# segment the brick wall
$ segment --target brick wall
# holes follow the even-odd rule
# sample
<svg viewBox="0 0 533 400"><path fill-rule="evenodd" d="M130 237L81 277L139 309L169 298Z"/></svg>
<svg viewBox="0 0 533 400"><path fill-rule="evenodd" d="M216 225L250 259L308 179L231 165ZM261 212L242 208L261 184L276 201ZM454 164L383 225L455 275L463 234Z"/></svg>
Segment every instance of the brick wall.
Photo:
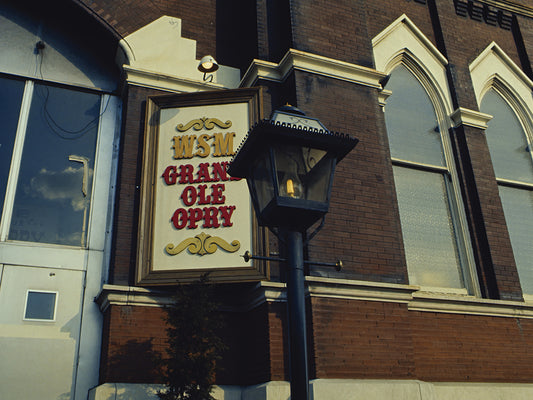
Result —
<svg viewBox="0 0 533 400"><path fill-rule="evenodd" d="M182 37L197 40L197 58L210 54L216 58L216 0L196 0L192 6L189 0L158 0L150 1L128 0L118 2L113 0L76 0L83 3L116 31L123 38L164 15L175 17L182 19Z"/></svg>
<svg viewBox="0 0 533 400"><path fill-rule="evenodd" d="M330 130L349 134L359 139L359 144L337 166L331 198L330 212L326 215L326 225L309 246L309 258L314 261L334 262L339 259L344 262L344 272L336 274L331 270L317 269L332 276L400 283L407 283L407 274L401 239L400 225L383 115L378 103L376 90L333 79L298 71L296 75L296 88L297 106L312 116L317 118Z"/></svg>
<svg viewBox="0 0 533 400"><path fill-rule="evenodd" d="M529 349L533 344L533 321L528 319L407 311L407 304L319 298L313 298L308 302L309 355L310 379L417 379L425 381L474 382L532 382L533 372L530 367L533 357ZM219 365L217 384L250 385L271 381L288 380L288 356L286 334L286 303L266 303L251 311L225 313L226 328L221 334L229 348ZM112 306L105 312L105 325L101 372L101 382L146 383L161 383L161 369L158 363L166 354L166 335L163 308L131 306Z"/></svg>
<svg viewBox="0 0 533 400"><path fill-rule="evenodd" d="M100 373L100 382L161 383L161 368L160 363L166 347L166 336L163 309L154 307L122 306L109 306L104 315L104 329Z"/></svg>
<svg viewBox="0 0 533 400"><path fill-rule="evenodd" d="M274 380L287 380L288 362L287 356L285 308L285 303L264 304L248 311L233 311L223 312L224 327L219 333L228 347L218 365L217 384L240 385L251 385ZM100 383L111 382L138 383L161 383L162 371L161 361L166 357L167 338L165 318L166 314L163 308L159 307L111 305L104 313L104 328L100 374Z"/></svg>
<svg viewBox="0 0 533 400"><path fill-rule="evenodd" d="M533 372L529 366L533 360L531 353L533 320L525 319L408 311L405 304L314 298L312 302L312 317L316 373L316 378L345 379L417 379L425 381L474 382L532 382Z"/></svg>

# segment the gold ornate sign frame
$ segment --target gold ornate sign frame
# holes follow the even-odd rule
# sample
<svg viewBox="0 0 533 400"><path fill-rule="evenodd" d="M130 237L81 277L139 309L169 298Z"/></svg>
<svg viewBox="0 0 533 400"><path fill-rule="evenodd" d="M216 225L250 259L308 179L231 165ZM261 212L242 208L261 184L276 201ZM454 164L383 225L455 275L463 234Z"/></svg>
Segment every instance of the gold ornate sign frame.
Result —
<svg viewBox="0 0 533 400"><path fill-rule="evenodd" d="M165 255L175 260L175 268L159 268L157 259L154 255L154 239L158 228L155 215L158 202L156 186L161 178L161 171L157 163L162 116L165 112L187 108L194 108L201 112L203 107L236 104L246 104L248 125L247 129L262 118L262 97L260 88L246 88L233 90L152 96L147 98L146 110L142 176L136 262L136 284L146 286L167 285L190 282L196 280L208 271L211 280L231 282L254 281L268 278L269 268L267 261L253 260L249 262L239 261L241 265L220 267L215 264L211 267L202 266L197 268L189 266L185 269L179 264L185 254L198 260L208 257L217 258L217 252L226 254L233 253L236 257L249 249L253 254L267 254L268 240L266 231L257 225L255 216L251 215L250 221L251 227L242 227L242 233L251 232L251 249L243 248L238 240L227 240L219 237L217 229L206 230L199 233L195 232L177 244L170 239L164 245ZM175 126L176 135L203 130L211 132L230 128L233 122L225 118L216 118L206 113L192 119L184 120ZM239 140L233 144L235 151L241 141ZM176 216L176 225L182 222ZM254 212L250 206L250 213Z"/></svg>

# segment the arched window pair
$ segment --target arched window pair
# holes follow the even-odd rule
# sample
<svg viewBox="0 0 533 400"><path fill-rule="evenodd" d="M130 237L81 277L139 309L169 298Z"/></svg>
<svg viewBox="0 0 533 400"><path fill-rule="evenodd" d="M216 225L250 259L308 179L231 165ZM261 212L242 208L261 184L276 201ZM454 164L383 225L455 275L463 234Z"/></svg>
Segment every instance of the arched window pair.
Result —
<svg viewBox="0 0 533 400"><path fill-rule="evenodd" d="M426 287L439 287L451 291L464 289L470 294L479 295L476 275L460 191L457 182L453 157L449 142L449 130L452 126L452 111L445 73L446 60L406 16L402 16L373 40L376 68L390 75L384 91L390 95L385 102L385 118L396 189L410 283ZM524 294L533 294L533 163L532 156L533 110L532 83L494 43L493 44L472 63L470 68L480 111L493 117L485 131L522 287ZM490 76L484 75L493 70Z"/></svg>

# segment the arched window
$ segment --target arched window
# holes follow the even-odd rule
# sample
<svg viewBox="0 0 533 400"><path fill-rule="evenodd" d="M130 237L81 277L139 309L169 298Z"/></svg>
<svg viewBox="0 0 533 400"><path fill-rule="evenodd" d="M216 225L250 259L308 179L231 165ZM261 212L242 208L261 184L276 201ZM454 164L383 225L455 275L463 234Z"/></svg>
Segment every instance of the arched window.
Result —
<svg viewBox="0 0 533 400"><path fill-rule="evenodd" d="M447 133L447 128L443 126L433 103L422 83L415 75L416 69L401 63L393 69L386 89L392 92L385 106L385 117L393 166L403 237L410 283L423 286L462 289L469 286L464 273L464 258L461 248L464 240L458 228L457 201L452 183L452 174L448 165L449 161L445 151L443 131Z"/></svg>
<svg viewBox="0 0 533 400"><path fill-rule="evenodd" d="M521 284L524 294L533 294L533 163L531 149L531 144L521 121L514 109L520 110L520 106L511 107L513 96L495 81L495 85L486 92L481 101L481 111L493 116L485 132L495 173L499 187L500 196L509 233Z"/></svg>
<svg viewBox="0 0 533 400"><path fill-rule="evenodd" d="M449 138L449 130L452 126L453 105L448 87L446 72L447 60L431 42L406 15L403 15L372 39L376 69L390 75L388 82L381 93L380 103L384 106L385 118L396 189L407 265L410 283L441 291L465 294L480 295L471 245Z"/></svg>

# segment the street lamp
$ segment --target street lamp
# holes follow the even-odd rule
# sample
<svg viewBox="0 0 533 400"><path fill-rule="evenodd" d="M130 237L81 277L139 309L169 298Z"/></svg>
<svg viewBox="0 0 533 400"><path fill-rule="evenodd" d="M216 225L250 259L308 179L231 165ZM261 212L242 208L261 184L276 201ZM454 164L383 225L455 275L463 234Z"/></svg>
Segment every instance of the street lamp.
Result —
<svg viewBox="0 0 533 400"><path fill-rule="evenodd" d="M259 225L284 230L288 254L287 261L287 283L290 363L291 400L307 400L309 391L305 306L305 281L303 251L303 233L328 212L335 165L354 148L358 140L347 135L330 132L316 119L308 117L297 108L288 105L275 110L272 114L270 120L262 120L252 127L229 166L228 173L235 177L246 178Z"/></svg>

